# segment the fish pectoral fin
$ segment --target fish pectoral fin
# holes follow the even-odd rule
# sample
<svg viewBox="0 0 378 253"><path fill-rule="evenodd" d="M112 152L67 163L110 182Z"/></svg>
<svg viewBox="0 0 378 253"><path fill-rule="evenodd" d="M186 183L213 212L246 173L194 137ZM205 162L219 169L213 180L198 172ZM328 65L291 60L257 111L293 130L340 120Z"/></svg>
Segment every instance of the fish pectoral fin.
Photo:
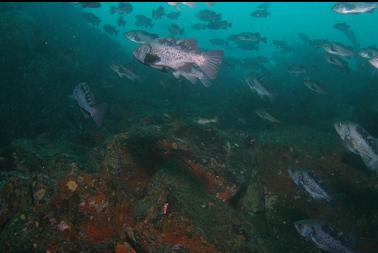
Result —
<svg viewBox="0 0 378 253"><path fill-rule="evenodd" d="M192 70L193 65L191 63L189 64L184 64L184 65L179 67L177 70L183 71L186 72L191 72Z"/></svg>
<svg viewBox="0 0 378 253"><path fill-rule="evenodd" d="M147 64L154 64L160 61L160 57L156 55L152 54L146 54L145 58L144 59L144 63Z"/></svg>

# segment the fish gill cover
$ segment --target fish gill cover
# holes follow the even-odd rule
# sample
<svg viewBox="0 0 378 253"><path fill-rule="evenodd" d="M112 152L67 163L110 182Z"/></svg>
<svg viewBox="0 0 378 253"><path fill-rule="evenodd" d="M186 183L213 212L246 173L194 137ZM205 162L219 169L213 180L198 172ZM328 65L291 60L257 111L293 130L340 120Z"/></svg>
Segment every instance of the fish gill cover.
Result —
<svg viewBox="0 0 378 253"><path fill-rule="evenodd" d="M378 141L378 102L378 46L376 2L309 3L167 2L144 3L132 2L9 3L0 3L0 71L1 81L0 104L0 252L146 252L157 253L186 252L293 252L376 252L378 248Z"/></svg>

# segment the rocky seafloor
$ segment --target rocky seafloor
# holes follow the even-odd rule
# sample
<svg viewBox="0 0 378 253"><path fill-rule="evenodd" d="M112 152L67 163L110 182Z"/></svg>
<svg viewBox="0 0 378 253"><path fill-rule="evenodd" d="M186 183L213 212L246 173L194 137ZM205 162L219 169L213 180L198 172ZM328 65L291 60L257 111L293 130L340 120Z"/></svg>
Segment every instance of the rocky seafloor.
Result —
<svg viewBox="0 0 378 253"><path fill-rule="evenodd" d="M34 139L21 139L15 141L1 152L0 195L0 252L250 252L302 252L304 248L309 252L317 252L316 248L302 239L294 229L293 222L299 219L310 218L325 219L344 231L352 231L358 236L357 249L372 253L377 246L377 216L375 200L378 186L375 179L355 157L351 157L338 142L336 134L306 128L284 127L250 133L239 131L224 132L213 125L198 125L175 122L161 125L149 124L134 127L127 132L101 137L96 131L90 132L83 139L83 134L72 133L56 136L42 135ZM340 195L335 207L316 201L297 189L287 174L287 167L294 164L309 167L330 185L333 193Z"/></svg>

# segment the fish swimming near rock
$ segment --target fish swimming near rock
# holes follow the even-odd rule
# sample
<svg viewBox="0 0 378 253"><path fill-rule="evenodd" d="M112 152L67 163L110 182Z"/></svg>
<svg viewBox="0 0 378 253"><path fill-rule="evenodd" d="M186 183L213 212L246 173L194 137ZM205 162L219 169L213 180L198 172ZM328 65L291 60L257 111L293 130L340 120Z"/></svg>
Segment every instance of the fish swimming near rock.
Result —
<svg viewBox="0 0 378 253"><path fill-rule="evenodd" d="M278 123L282 122L273 116L268 112L264 109L257 109L253 111L262 119L267 121L271 123Z"/></svg>
<svg viewBox="0 0 378 253"><path fill-rule="evenodd" d="M305 220L299 220L294 223L295 228L299 234L316 246L318 248L327 252L334 253L351 253L355 252L348 248L348 238L342 233L336 230L334 226L322 220L316 219L309 219Z"/></svg>
<svg viewBox="0 0 378 253"><path fill-rule="evenodd" d="M378 172L378 140L372 136L363 128L359 125L355 123L345 121L347 122L336 122L334 125L336 131L340 137L347 149L353 153L359 155L365 164L369 169L373 171Z"/></svg>
<svg viewBox="0 0 378 253"><path fill-rule="evenodd" d="M266 88L262 85L261 81L256 78L248 77L250 78L246 78L245 81L249 88L259 96L262 98L268 97L267 98L272 102L275 98L276 96Z"/></svg>
<svg viewBox="0 0 378 253"><path fill-rule="evenodd" d="M223 50L218 50L202 52L198 49L196 40L192 39L187 39L179 40L171 38L160 38L151 41L151 42L143 44L133 52L135 58L144 64L162 70L170 70L175 71L187 66L196 65L209 79L215 79L218 73L218 71L223 59Z"/></svg>
<svg viewBox="0 0 378 253"><path fill-rule="evenodd" d="M326 95L327 93L321 86L318 82L314 81L315 80L306 79L305 81L304 79L304 84L307 88L316 93L322 95Z"/></svg>
<svg viewBox="0 0 378 253"><path fill-rule="evenodd" d="M113 64L109 67L121 78L123 78L125 77L132 81L140 80L141 78L141 76L137 75L135 72L128 68L123 65L119 64Z"/></svg>
<svg viewBox="0 0 378 253"><path fill-rule="evenodd" d="M196 122L201 125L213 124L218 123L218 118L216 117L212 118L199 118Z"/></svg>
<svg viewBox="0 0 378 253"><path fill-rule="evenodd" d="M308 169L305 169L293 167L289 167L288 169L288 173L290 177L296 185L309 194L313 199L320 200L324 200L330 203L333 203L333 199L328 192L326 188L319 179L314 176Z"/></svg>
<svg viewBox="0 0 378 253"><path fill-rule="evenodd" d="M81 108L85 115L89 114L98 126L102 125L104 115L107 107L106 104L96 104L96 102L93 94L90 90L89 87L86 83L82 82L83 83L80 83L74 88L73 93L71 97L76 100L80 108Z"/></svg>

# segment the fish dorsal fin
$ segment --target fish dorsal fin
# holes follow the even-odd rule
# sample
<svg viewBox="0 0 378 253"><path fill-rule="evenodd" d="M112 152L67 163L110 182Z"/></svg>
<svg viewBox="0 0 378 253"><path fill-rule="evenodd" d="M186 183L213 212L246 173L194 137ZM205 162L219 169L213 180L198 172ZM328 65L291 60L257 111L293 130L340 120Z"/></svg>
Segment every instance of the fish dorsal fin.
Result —
<svg viewBox="0 0 378 253"><path fill-rule="evenodd" d="M144 63L147 64L154 64L160 61L160 57L156 55L152 54L148 54L150 53L146 54L145 58L144 59Z"/></svg>
<svg viewBox="0 0 378 253"><path fill-rule="evenodd" d="M179 47L185 50L196 51L198 50L197 44L197 41L194 39L186 39L184 40L180 40L176 41L176 45L181 46Z"/></svg>

